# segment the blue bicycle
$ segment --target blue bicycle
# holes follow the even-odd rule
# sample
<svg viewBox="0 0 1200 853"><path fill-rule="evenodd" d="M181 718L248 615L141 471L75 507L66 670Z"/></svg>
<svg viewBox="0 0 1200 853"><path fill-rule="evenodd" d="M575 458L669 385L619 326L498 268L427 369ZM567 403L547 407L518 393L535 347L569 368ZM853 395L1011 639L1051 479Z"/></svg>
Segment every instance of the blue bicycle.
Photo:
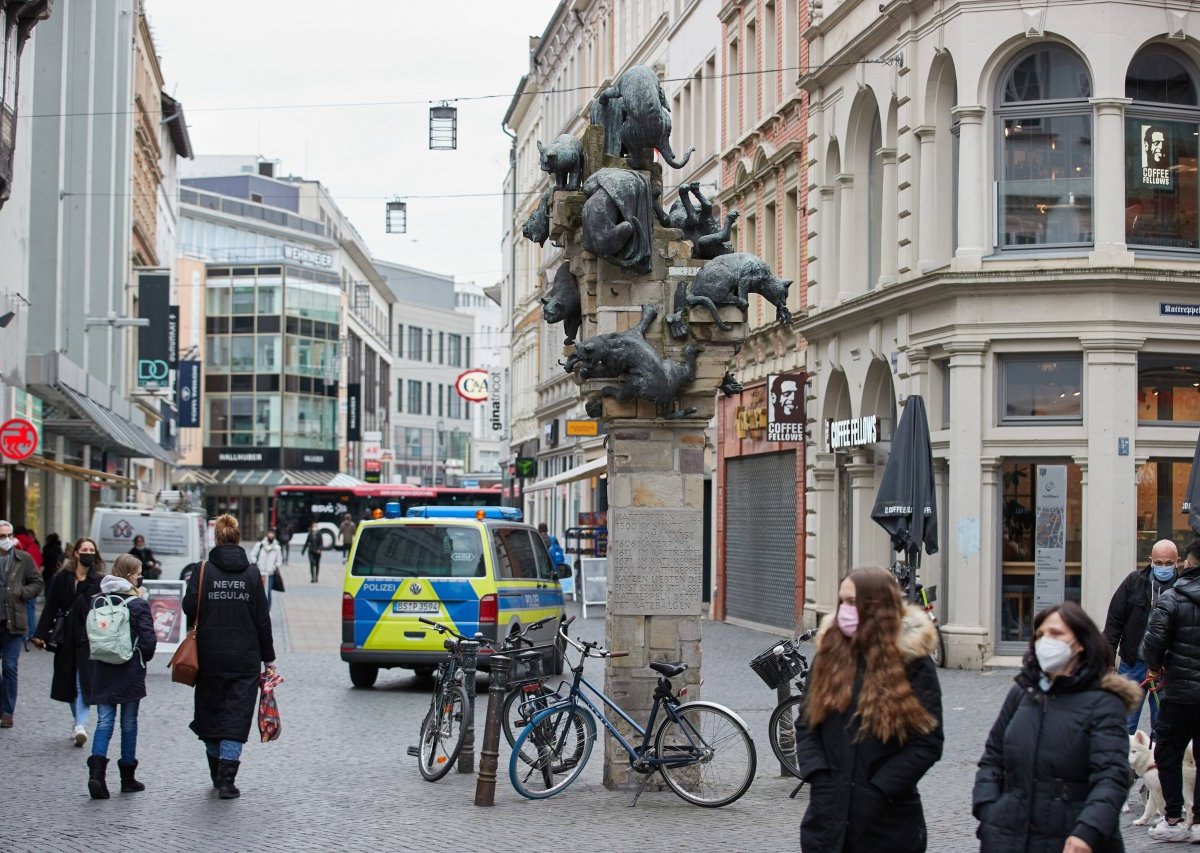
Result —
<svg viewBox="0 0 1200 853"><path fill-rule="evenodd" d="M509 775L515 789L526 798L543 799L558 794L578 778L586 765L596 738L596 718L629 755L631 769L644 777L633 799L634 804L656 771L682 800L704 807L720 807L738 800L750 786L756 769L756 751L747 725L732 711L715 703L699 701L681 703L670 680L686 671L688 665L652 662L648 666L660 675L646 726L641 726L604 693L582 677L586 658L625 657L629 652L610 652L596 643L571 640L560 627L560 638L580 653L579 663L572 668L573 678L568 695L533 714L514 745L510 760ZM636 746L624 737L602 709L588 697L589 692L635 731Z"/></svg>

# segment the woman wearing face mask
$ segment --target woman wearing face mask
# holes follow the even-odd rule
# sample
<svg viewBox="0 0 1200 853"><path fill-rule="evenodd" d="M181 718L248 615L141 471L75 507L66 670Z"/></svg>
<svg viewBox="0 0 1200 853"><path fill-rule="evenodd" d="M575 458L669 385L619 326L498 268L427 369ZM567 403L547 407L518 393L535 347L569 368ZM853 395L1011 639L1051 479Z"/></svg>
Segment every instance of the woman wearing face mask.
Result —
<svg viewBox="0 0 1200 853"><path fill-rule="evenodd" d="M896 853L919 853L926 849L927 837L917 783L942 754L941 694L935 665L929 656L937 644L937 633L925 611L904 603L892 574L881 568L853 569L840 585L838 610L823 620L817 640L817 651L809 677L805 709L796 722L798 767L810 788L809 806L801 824L801 849L808 851L892 851Z"/></svg>
<svg viewBox="0 0 1200 853"><path fill-rule="evenodd" d="M51 698L69 704L73 718L72 742L79 748L87 742L88 706L82 698L86 688L81 679L87 678L85 668L81 668L80 651L86 640L67 617L76 599L82 596L86 602L100 592L100 581L105 572L105 564L94 541L85 537L75 541L71 557L64 563L63 570L56 574L47 592L47 598L33 642L38 647L44 649L55 640L54 633L55 622L61 618L64 624L60 632L61 641L54 648L54 672L51 685Z"/></svg>
<svg viewBox="0 0 1200 853"><path fill-rule="evenodd" d="M1126 710L1141 700L1138 684L1110 672L1112 653L1099 630L1079 605L1070 601L1040 611L1033 623L1034 633L1022 667L990 732L974 785L973 814L981 822L977 833L984 851L1040 851L1059 853L1098 853L1124 850L1118 819L1131 782L1128 760L1129 741L1125 723Z"/></svg>

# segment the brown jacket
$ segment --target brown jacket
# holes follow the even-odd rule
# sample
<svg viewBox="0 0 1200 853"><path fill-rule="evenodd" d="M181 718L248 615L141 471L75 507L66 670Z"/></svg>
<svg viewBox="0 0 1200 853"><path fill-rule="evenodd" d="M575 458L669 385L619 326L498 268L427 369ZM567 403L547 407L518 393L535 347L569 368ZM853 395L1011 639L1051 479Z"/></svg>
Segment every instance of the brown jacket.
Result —
<svg viewBox="0 0 1200 853"><path fill-rule="evenodd" d="M7 633L23 635L28 632L27 602L36 598L43 588L44 581L31 556L22 550L15 548L10 551L11 557L8 574L1 579L3 583L3 615L7 622Z"/></svg>

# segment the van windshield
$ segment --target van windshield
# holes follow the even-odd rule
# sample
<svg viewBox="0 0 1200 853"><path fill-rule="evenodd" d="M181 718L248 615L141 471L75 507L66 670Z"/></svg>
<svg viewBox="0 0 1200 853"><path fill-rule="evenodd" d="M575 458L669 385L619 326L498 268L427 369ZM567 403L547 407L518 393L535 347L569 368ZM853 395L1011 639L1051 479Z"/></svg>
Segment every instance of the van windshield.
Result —
<svg viewBox="0 0 1200 853"><path fill-rule="evenodd" d="M439 525L364 527L359 535L351 574L358 576L406 577L482 577L486 574L482 540L478 530L472 527Z"/></svg>

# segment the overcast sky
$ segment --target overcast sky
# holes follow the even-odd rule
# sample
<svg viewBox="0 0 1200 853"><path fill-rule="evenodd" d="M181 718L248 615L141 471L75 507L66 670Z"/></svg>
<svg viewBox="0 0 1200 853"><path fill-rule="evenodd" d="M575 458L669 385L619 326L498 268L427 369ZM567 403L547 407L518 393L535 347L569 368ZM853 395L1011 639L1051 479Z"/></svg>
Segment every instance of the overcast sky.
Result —
<svg viewBox="0 0 1200 853"><path fill-rule="evenodd" d="M376 258L409 264L490 286L501 277L501 191L511 142L499 127L518 81L528 68L528 37L543 32L557 0L360 0L331 4L323 0L207 0L202 4L172 0L147 0L147 10L168 91L182 101L196 154L258 154L281 161L282 172L322 181L363 236ZM458 103L458 150L428 151L428 105L308 107L302 105L438 99L501 93L505 97ZM392 196L494 192L486 198L408 199L408 234L385 234L385 201ZM230 107L294 107L234 110Z"/></svg>

